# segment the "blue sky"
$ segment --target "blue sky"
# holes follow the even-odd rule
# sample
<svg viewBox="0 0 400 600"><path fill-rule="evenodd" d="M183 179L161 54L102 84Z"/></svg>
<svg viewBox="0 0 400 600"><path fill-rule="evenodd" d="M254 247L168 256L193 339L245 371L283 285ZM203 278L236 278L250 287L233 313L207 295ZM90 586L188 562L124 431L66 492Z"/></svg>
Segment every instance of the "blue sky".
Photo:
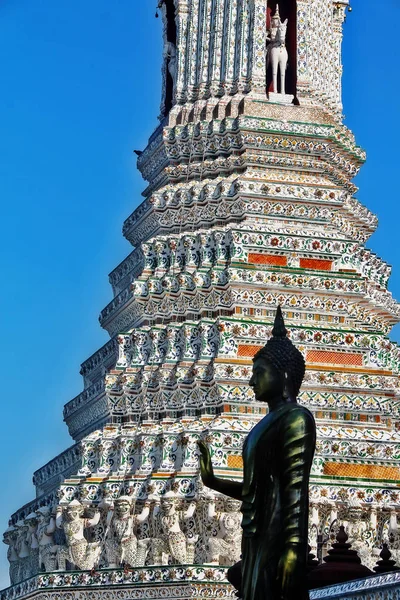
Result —
<svg viewBox="0 0 400 600"><path fill-rule="evenodd" d="M10 514L35 496L31 480L33 472L71 444L62 416L63 405L82 390L79 365L108 339L96 321L100 310L112 299L107 275L131 250L121 233L122 222L140 202L144 183L136 169L133 149L142 149L157 123L160 97L161 23L154 18L156 0L2 0L0 7L0 190L2 222L0 245L2 292L0 299L1 330L0 359L2 366L2 404L0 526L4 532ZM345 26L344 49L344 102L347 125L355 132L358 143L367 150L368 160L356 181L360 188L358 199L379 216L380 226L368 245L394 267L389 289L400 299L400 267L397 144L400 137L398 113L400 96L398 30L400 7L398 0L355 0ZM8 584L8 570L4 547L0 552L0 589ZM393 331L394 339L400 340L400 328Z"/></svg>

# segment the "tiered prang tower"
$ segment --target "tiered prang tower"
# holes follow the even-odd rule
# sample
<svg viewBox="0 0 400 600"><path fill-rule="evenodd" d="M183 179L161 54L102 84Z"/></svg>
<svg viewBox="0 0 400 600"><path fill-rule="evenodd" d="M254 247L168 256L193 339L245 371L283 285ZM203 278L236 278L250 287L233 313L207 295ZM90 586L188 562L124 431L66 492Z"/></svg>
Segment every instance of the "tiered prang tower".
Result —
<svg viewBox="0 0 400 600"><path fill-rule="evenodd" d="M326 550L330 534L342 523L366 565L372 566L381 541L390 537L395 559L400 556L397 528L399 509L399 348L387 338L392 325L399 321L400 309L386 288L391 268L364 246L378 221L358 200L352 181L366 157L342 122L341 85L341 40L348 0L284 0L278 4L264 0L160 0L159 8L164 24L163 85L160 120L137 164L147 184L143 201L124 222L123 233L134 249L110 275L114 298L100 314L100 324L110 333L110 341L82 364L84 391L65 405L64 418L75 444L34 474L37 497L12 516L6 535L12 587L3 594L4 600L30 596L45 588L48 599L73 586L85 597L95 585L99 599L126 590L126 598L157 598L231 597L233 591L224 578L225 568L241 555L238 505L202 488L198 473L197 439L208 440L219 476L241 478L241 445L247 433L265 412L265 405L257 404L248 385L254 354L268 339L277 305L281 305L290 337L305 355L307 370L299 401L313 410L318 426L317 451L312 472L310 543L320 554Z"/></svg>

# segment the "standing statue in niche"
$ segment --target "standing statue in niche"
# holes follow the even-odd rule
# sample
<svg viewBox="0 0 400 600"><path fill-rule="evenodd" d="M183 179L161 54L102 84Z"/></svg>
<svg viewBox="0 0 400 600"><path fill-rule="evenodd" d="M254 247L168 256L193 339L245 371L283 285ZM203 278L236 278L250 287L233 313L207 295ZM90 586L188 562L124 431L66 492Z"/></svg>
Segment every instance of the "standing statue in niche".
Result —
<svg viewBox="0 0 400 600"><path fill-rule="evenodd" d="M249 383L254 389L256 401L268 403L269 412L250 432L243 445L243 482L227 480L214 476L210 452L203 441L199 441L201 476L205 485L221 493L241 501L242 523L242 560L228 570L228 579L235 586L242 600L306 600L308 596L306 573L308 534L308 493L309 477L315 446L316 431L314 418L310 412L296 402L305 371L305 363L302 355L288 338L281 311L278 306L272 336L266 344L254 357L253 373Z"/></svg>
<svg viewBox="0 0 400 600"><path fill-rule="evenodd" d="M266 65L267 71L270 64L272 67L272 92L278 93L278 68L280 72L280 93L285 95L285 87L286 71L288 63L288 53L286 47L286 36L288 20L287 18L284 22L281 21L279 11L279 6L277 3L275 15L271 19L271 24L270 28L267 32Z"/></svg>

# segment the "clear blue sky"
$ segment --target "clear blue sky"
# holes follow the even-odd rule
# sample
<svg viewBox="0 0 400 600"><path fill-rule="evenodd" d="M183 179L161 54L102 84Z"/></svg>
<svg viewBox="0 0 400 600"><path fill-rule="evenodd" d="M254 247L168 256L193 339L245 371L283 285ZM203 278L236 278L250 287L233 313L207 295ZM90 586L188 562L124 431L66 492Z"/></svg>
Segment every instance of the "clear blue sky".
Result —
<svg viewBox="0 0 400 600"><path fill-rule="evenodd" d="M155 0L4 0L0 1L0 165L1 231L0 246L2 292L0 298L1 331L0 362L2 366L1 463L0 530L5 531L9 514L35 496L31 480L33 472L71 444L62 416L63 405L82 390L79 365L108 339L96 321L100 310L112 299L107 275L131 250L121 233L122 222L139 203L145 185L136 169L133 150L142 148L156 125L160 99L161 23L154 18ZM379 215L380 227L368 245L395 267L389 288L400 300L400 269L397 143L400 136L398 112L400 92L398 30L400 7L398 0L353 0L353 11L345 25L344 58L344 98L346 122L368 154L368 160L357 180L360 201ZM4 551L0 551L0 589L8 584L8 569ZM399 340L399 329L392 336Z"/></svg>

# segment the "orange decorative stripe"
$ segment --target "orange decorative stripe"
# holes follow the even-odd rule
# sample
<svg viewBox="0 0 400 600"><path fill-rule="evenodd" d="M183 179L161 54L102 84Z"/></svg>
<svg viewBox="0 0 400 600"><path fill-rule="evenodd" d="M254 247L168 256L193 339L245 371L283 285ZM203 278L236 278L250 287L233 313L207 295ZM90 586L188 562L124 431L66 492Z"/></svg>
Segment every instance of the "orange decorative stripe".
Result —
<svg viewBox="0 0 400 600"><path fill-rule="evenodd" d="M241 455L228 455L227 460L227 466L231 468L243 469L243 460Z"/></svg>
<svg viewBox="0 0 400 600"><path fill-rule="evenodd" d="M238 346L238 357L254 357L254 355L264 346L258 345L245 345L243 344Z"/></svg>
<svg viewBox="0 0 400 600"><path fill-rule="evenodd" d="M256 264L264 264L278 266L287 266L287 257L280 255L273 255L258 253L248 253L248 262Z"/></svg>
<svg viewBox="0 0 400 600"><path fill-rule="evenodd" d="M370 479L373 480L381 480L400 481L400 469L395 467L356 464L352 463L341 463L327 462L324 466L324 475Z"/></svg>
<svg viewBox="0 0 400 600"><path fill-rule="evenodd" d="M300 267L306 269L322 270L326 271L330 271L332 266L332 261L329 260L315 259L300 258Z"/></svg>
<svg viewBox="0 0 400 600"><path fill-rule="evenodd" d="M363 358L362 354L354 353L345 353L330 351L313 350L309 350L307 353L306 363L317 363L337 365L342 365L363 366Z"/></svg>

